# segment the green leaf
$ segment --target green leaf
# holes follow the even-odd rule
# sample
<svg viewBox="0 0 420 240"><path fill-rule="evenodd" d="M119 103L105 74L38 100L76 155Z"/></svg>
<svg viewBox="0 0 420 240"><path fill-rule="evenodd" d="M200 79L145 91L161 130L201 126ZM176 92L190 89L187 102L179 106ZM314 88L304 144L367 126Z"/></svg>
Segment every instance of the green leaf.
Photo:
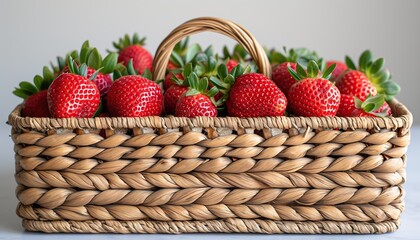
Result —
<svg viewBox="0 0 420 240"><path fill-rule="evenodd" d="M206 48L204 52L206 56L213 56L214 55L214 51L212 46L210 44L210 46Z"/></svg>
<svg viewBox="0 0 420 240"><path fill-rule="evenodd" d="M186 93L186 96L191 96L196 95L201 93L197 90L193 88L189 88Z"/></svg>
<svg viewBox="0 0 420 240"><path fill-rule="evenodd" d="M222 49L223 54L223 58L226 59L232 58L231 57L228 47L226 45L224 46L223 47L223 51Z"/></svg>
<svg viewBox="0 0 420 240"><path fill-rule="evenodd" d="M295 80L297 81L301 80L300 76L298 75L296 71L291 68L289 64L287 67L288 71Z"/></svg>
<svg viewBox="0 0 420 240"><path fill-rule="evenodd" d="M207 96L210 97L214 97L219 91L217 87L213 87L207 92Z"/></svg>
<svg viewBox="0 0 420 240"><path fill-rule="evenodd" d="M148 79L151 80L152 80L152 76L153 77L151 70L150 72L150 69L146 68L144 71L143 76L142 74L143 77Z"/></svg>
<svg viewBox="0 0 420 240"><path fill-rule="evenodd" d="M317 77L319 73L319 69L318 66L314 60L311 60L308 64L308 69L307 67L308 75L309 77L313 78ZM298 67L297 68L298 70Z"/></svg>
<svg viewBox="0 0 420 240"><path fill-rule="evenodd" d="M308 76L306 71L305 70L302 66L303 65L297 64L296 67L296 73L299 75L300 79L304 79Z"/></svg>
<svg viewBox="0 0 420 240"><path fill-rule="evenodd" d="M194 44L192 45L188 48L185 59L186 64L187 63L191 62L200 51L201 53L201 48L198 44Z"/></svg>
<svg viewBox="0 0 420 240"><path fill-rule="evenodd" d="M170 61L174 63L175 65L179 67L183 67L184 65L183 60L181 56L175 52L172 52L170 57Z"/></svg>
<svg viewBox="0 0 420 240"><path fill-rule="evenodd" d="M59 71L63 69L64 69L64 68L66 64L65 59L63 57L59 56L57 58L58 65L58 69Z"/></svg>
<svg viewBox="0 0 420 240"><path fill-rule="evenodd" d="M231 75L234 76L235 79L244 74L244 70L241 64L239 64L231 71L236 70L235 71L234 73L231 72Z"/></svg>
<svg viewBox="0 0 420 240"><path fill-rule="evenodd" d="M137 73L134 68L133 65L133 59L130 59L127 65L127 71L128 75L137 75Z"/></svg>
<svg viewBox="0 0 420 240"><path fill-rule="evenodd" d="M86 62L88 67L95 69L99 69L102 65L102 58L100 54L96 48L93 48L89 53L87 58L87 62Z"/></svg>
<svg viewBox="0 0 420 240"><path fill-rule="evenodd" d="M378 89L378 93L382 93L385 94L390 97L397 95L400 91L401 90L399 85L396 82L392 81L387 81L380 84Z"/></svg>
<svg viewBox="0 0 420 240"><path fill-rule="evenodd" d="M49 81L47 82L51 82L54 78L54 75L52 71L46 66L44 66L43 69L43 76L44 80Z"/></svg>
<svg viewBox="0 0 420 240"><path fill-rule="evenodd" d="M352 59L348 56L345 56L345 62L348 68L355 70L357 70L357 68L355 64Z"/></svg>
<svg viewBox="0 0 420 240"><path fill-rule="evenodd" d="M67 63L69 70L72 73L77 73L78 71L78 69L75 63L74 62L73 58L70 56L68 56ZM45 72L44 74L44 79L45 77Z"/></svg>
<svg viewBox="0 0 420 240"><path fill-rule="evenodd" d="M192 63L187 63L184 68L183 70L183 74L184 78L187 78L193 71Z"/></svg>
<svg viewBox="0 0 420 240"><path fill-rule="evenodd" d="M103 68L101 72L104 74L108 74L113 72L117 65L118 56L119 55L115 53L111 53L107 55L103 61Z"/></svg>
<svg viewBox="0 0 420 240"><path fill-rule="evenodd" d="M208 85L208 78L206 77L199 79L199 89L198 89L201 93L205 93L207 91Z"/></svg>
<svg viewBox="0 0 420 240"><path fill-rule="evenodd" d="M33 81L35 85L38 90L38 91L43 89L42 86L43 81L44 81L42 77L40 75L36 75L33 80Z"/></svg>
<svg viewBox="0 0 420 240"><path fill-rule="evenodd" d="M211 84L212 83L215 86L220 89L225 89L225 88L222 82L217 78L213 76L210 76L209 80Z"/></svg>
<svg viewBox="0 0 420 240"><path fill-rule="evenodd" d="M380 58L378 59L374 62L373 63L368 69L367 71L371 74L375 74L382 70L382 69L384 66L385 61L384 58Z"/></svg>
<svg viewBox="0 0 420 240"><path fill-rule="evenodd" d="M365 72L367 68L368 63L372 61L372 55L370 51L368 50L367 50L363 52L359 59L359 69L363 72Z"/></svg>
<svg viewBox="0 0 420 240"><path fill-rule="evenodd" d="M113 76L113 81L115 81L120 78L122 77L122 75L121 71L116 69L115 71L114 69Z"/></svg>
<svg viewBox="0 0 420 240"><path fill-rule="evenodd" d="M19 87L24 90L31 93L32 94L33 94L38 92L38 89L32 84L26 81L22 81L24 82L20 82Z"/></svg>
<svg viewBox="0 0 420 240"><path fill-rule="evenodd" d="M84 62L79 68L78 74L82 76L87 77L87 66ZM98 71L94 72L96 73L96 75L94 74L95 76L92 75L91 78L92 81L96 76Z"/></svg>
<svg viewBox="0 0 420 240"><path fill-rule="evenodd" d="M89 41L87 39L82 45L80 52L80 57L79 55L80 60L80 64L85 63L86 63L88 55L90 51Z"/></svg>
<svg viewBox="0 0 420 240"><path fill-rule="evenodd" d="M332 64L330 67L329 66L323 74L322 77L326 79L329 79L330 78L332 73L334 70L336 66L336 63Z"/></svg>
<svg viewBox="0 0 420 240"><path fill-rule="evenodd" d="M218 76L223 79L227 77L228 73L228 70L225 64L221 64L221 66L220 64L217 70L218 70Z"/></svg>
<svg viewBox="0 0 420 240"><path fill-rule="evenodd" d="M21 98L25 99L31 95L32 95L31 93L21 89L17 89L17 87L13 92L13 94Z"/></svg>
<svg viewBox="0 0 420 240"><path fill-rule="evenodd" d="M133 34L132 43L134 44L138 44L140 41L140 39L137 33L135 33Z"/></svg>
<svg viewBox="0 0 420 240"><path fill-rule="evenodd" d="M385 102L384 95L380 94L378 94L374 96L368 96L365 101L361 104L361 107L364 111L368 113L379 109L384 103Z"/></svg>
<svg viewBox="0 0 420 240"><path fill-rule="evenodd" d="M124 47L127 47L131 45L131 42L130 37L127 33L124 37L123 43Z"/></svg>
<svg viewBox="0 0 420 240"><path fill-rule="evenodd" d="M280 53L281 52L272 51L271 54L271 58L270 56L271 63L276 63L278 64L286 62L287 60L286 56Z"/></svg>
<svg viewBox="0 0 420 240"><path fill-rule="evenodd" d="M359 98L355 96L354 98L355 106L356 108L360 109L361 108L363 103Z"/></svg>
<svg viewBox="0 0 420 240"><path fill-rule="evenodd" d="M194 73L196 72L192 72L188 77L189 86L194 89L198 89L198 76Z"/></svg>

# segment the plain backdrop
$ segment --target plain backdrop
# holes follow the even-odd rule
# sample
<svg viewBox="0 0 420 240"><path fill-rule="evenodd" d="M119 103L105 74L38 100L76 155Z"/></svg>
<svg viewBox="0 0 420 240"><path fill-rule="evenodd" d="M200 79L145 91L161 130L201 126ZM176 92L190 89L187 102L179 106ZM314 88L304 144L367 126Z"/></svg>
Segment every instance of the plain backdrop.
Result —
<svg viewBox="0 0 420 240"><path fill-rule="evenodd" d="M343 60L346 54L356 59L364 49L371 49L375 57L386 57L386 66L393 73L393 79L401 85L402 91L397 98L407 105L414 115L416 124L420 124L420 107L416 106L419 99L420 83L419 71L420 41L420 1L353 0L349 1L323 0L285 1L273 0L257 1L235 0L220 0L204 1L192 0L174 1L152 0L145 1L127 0L113 1L95 0L91 1L77 0L68 1L46 0L29 1L15 0L0 0L0 67L1 77L0 98L0 111L4 123L9 113L21 100L11 93L21 80L32 81L34 75L41 73L43 66L49 64L58 55L63 55L72 49L79 49L83 41L87 39L102 52L112 48L112 42L124 34L137 32L142 36L147 36L147 47L153 54L162 39L176 26L189 19L201 16L212 16L221 17L235 21L251 31L260 43L268 47L307 47L316 51L325 58ZM231 46L235 43L226 37L211 33L202 33L192 38L192 42L198 42L206 46L212 43L217 51L225 44ZM2 128L9 128L6 124L1 124Z"/></svg>

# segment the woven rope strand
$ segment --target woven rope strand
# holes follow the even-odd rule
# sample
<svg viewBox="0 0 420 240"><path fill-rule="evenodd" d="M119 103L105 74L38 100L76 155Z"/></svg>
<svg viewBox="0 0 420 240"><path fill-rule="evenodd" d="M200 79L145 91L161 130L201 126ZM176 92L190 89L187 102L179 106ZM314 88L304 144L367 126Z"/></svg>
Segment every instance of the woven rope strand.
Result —
<svg viewBox="0 0 420 240"><path fill-rule="evenodd" d="M95 220L145 220L170 221L211 220L217 219L236 218L257 219L261 218L273 220L302 221L322 221L326 220L337 221L380 222L398 219L404 207L403 204L397 204L378 206L367 204L357 205L347 204L331 206L326 205L304 206L269 205L265 204L255 205L231 205L219 204L208 206L193 204L184 206L174 205L152 206L154 207L140 206L118 205L108 205L102 206L90 205L74 207L66 206L61 206L57 208L51 209L19 204L17 214L24 219L33 220L74 220L78 221Z"/></svg>

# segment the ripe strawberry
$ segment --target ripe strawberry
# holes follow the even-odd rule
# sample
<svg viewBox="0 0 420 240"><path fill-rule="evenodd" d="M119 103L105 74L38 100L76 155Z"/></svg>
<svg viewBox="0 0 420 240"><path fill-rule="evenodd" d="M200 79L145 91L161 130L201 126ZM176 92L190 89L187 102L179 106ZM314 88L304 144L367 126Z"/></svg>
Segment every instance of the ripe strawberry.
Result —
<svg viewBox="0 0 420 240"><path fill-rule="evenodd" d="M102 97L107 93L113 82L110 74L116 69L117 63L117 53L112 53L108 54L103 60L102 57L96 48L90 48L89 41L85 41L82 46L80 52L81 53L71 54L69 55L76 55L77 57L75 60L78 65L85 63L88 66L87 71L87 78L91 78L98 69L99 71L93 81L97 86L99 90ZM66 66L62 69L62 73L70 73L68 66Z"/></svg>
<svg viewBox="0 0 420 240"><path fill-rule="evenodd" d="M288 52L285 48L284 50L287 55L281 53L274 50L269 51L269 59L272 64L279 63L273 66L272 79L276 84L285 94L287 97L290 87L297 81L289 74L288 69L289 65L293 70L296 70L296 64L299 60L299 62L306 62L310 60L318 60L317 53L304 48L300 48L296 49L290 49Z"/></svg>
<svg viewBox="0 0 420 240"><path fill-rule="evenodd" d="M391 76L389 71L383 69L384 63L383 57L373 61L371 53L368 51L363 52L359 59L359 67L357 68L352 60L346 55L346 63L349 69L344 72L336 81L336 85L342 94L346 94L355 96L364 101L368 95L375 95L378 93L385 95L386 100L389 100L400 91L400 87L394 82L390 80Z"/></svg>
<svg viewBox="0 0 420 240"><path fill-rule="evenodd" d="M188 77L189 87L187 91L181 96L176 105L175 116L180 117L190 117L203 116L216 117L218 112L212 97L216 94L218 90L214 87L208 91L208 81L206 77L201 79L193 72Z"/></svg>
<svg viewBox="0 0 420 240"><path fill-rule="evenodd" d="M26 99L22 108L22 116L24 117L28 116L29 117L49 117L50 115L48 107L47 96L47 90L43 90L41 91L36 93L32 95L27 98Z"/></svg>
<svg viewBox="0 0 420 240"><path fill-rule="evenodd" d="M292 85L296 83L296 81L288 71L288 67L290 66L293 70L296 70L296 63L289 62L285 62L280 64L273 68L272 75L272 79L281 90L287 95L289 90Z"/></svg>
<svg viewBox="0 0 420 240"><path fill-rule="evenodd" d="M286 109L287 99L281 90L266 76L258 73L247 73L236 78L226 103L229 116L240 117L244 118L248 117L283 116Z"/></svg>
<svg viewBox="0 0 420 240"><path fill-rule="evenodd" d="M175 112L176 106L178 101L185 92L187 92L188 88L187 86L183 86L174 84L175 85L173 85L165 91L164 98L164 103L165 109L167 114L175 114Z"/></svg>
<svg viewBox="0 0 420 240"><path fill-rule="evenodd" d="M226 65L228 72L231 72L232 69L238 65L238 61L231 59L229 59L226 64Z"/></svg>
<svg viewBox="0 0 420 240"><path fill-rule="evenodd" d="M53 72L48 67L44 66L43 71L43 76L37 75L33 78L33 84L29 82L24 81L20 83L18 88L17 88L12 92L17 96L23 98L24 100L22 107L22 116L27 117L50 117L47 101L47 96L46 91L54 80L55 77Z"/></svg>
<svg viewBox="0 0 420 240"><path fill-rule="evenodd" d="M107 97L107 105L109 111L112 116L133 117L152 116L157 116L161 114L163 102L162 92L159 86L154 82L141 76L132 75L128 75L120 78L114 82L109 91Z"/></svg>
<svg viewBox="0 0 420 240"><path fill-rule="evenodd" d="M118 62L119 62L127 66L130 59L133 59L133 64L134 68L139 74L143 74L146 69L152 70L153 57L148 50L143 47L146 38L139 39L138 35L134 34L132 39L127 35L119 39L118 43L114 42L113 45L117 49L119 54L118 58Z"/></svg>
<svg viewBox="0 0 420 240"><path fill-rule="evenodd" d="M330 80L334 82L340 75L342 73L347 69L347 65L343 62L341 61L337 61L331 60L326 62L326 66L327 68L334 64L336 64L336 66L333 72L332 73L331 78Z"/></svg>
<svg viewBox="0 0 420 240"><path fill-rule="evenodd" d="M337 87L333 83L328 80L335 66L333 65L325 71L323 75L319 77L319 69L315 61L311 60L308 65L307 73L299 63L297 66L297 71L295 71L289 67L289 72L298 82L296 83L290 88L288 96L289 104L291 110L295 115L308 117L312 116L321 117L326 116L331 117L335 116L339 106L340 98L340 93Z"/></svg>
<svg viewBox="0 0 420 240"><path fill-rule="evenodd" d="M355 97L351 95L345 94L341 94L340 98L340 102L338 110L336 114L336 116L344 117L348 116L352 116L353 111L356 109L355 104L355 100L354 102Z"/></svg>
<svg viewBox="0 0 420 240"><path fill-rule="evenodd" d="M96 84L86 77L87 73L87 66L83 63L79 69L70 57L68 62L69 68L72 73L64 73L57 77L49 88L47 96L49 109L52 117L59 118L82 117L93 117L100 105L100 94ZM94 74L91 78L95 78Z"/></svg>

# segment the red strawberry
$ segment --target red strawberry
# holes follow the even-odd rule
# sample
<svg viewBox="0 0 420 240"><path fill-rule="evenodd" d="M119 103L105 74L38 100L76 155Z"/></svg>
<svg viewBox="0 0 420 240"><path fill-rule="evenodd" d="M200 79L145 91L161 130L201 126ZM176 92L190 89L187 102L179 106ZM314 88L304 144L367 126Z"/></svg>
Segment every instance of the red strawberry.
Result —
<svg viewBox="0 0 420 240"><path fill-rule="evenodd" d="M139 74L143 74L146 69L152 70L153 57L148 50L143 47L146 38L139 39L138 35L134 34L132 39L126 34L124 38L120 38L118 43L114 42L114 46L118 49L119 54L118 58L118 62L122 63L125 65L127 65L130 59L133 59L133 64L134 68Z"/></svg>
<svg viewBox="0 0 420 240"><path fill-rule="evenodd" d="M287 95L290 88L297 81L289 74L288 69L289 65L293 70L296 70L296 63L286 62L279 64L275 67L273 69L272 75L272 79L281 90Z"/></svg>
<svg viewBox="0 0 420 240"><path fill-rule="evenodd" d="M96 84L100 92L100 95L103 96L108 92L113 82L111 76L108 74L103 74L99 72L96 76L92 81ZM88 67L87 70L87 78L91 78L92 76L96 71L95 69ZM68 67L67 66L61 71L64 73L70 73L70 71Z"/></svg>
<svg viewBox="0 0 420 240"><path fill-rule="evenodd" d="M175 114L175 112L176 106L178 101L181 97L188 89L188 87L187 86L173 85L165 91L164 98L164 103L165 109L167 114Z"/></svg>
<svg viewBox="0 0 420 240"><path fill-rule="evenodd" d="M339 106L340 100L340 93L337 87L333 83L328 80L329 76L333 70L335 65L333 65L329 68L326 71L322 76L319 76L319 69L315 61L311 60L308 65L307 74L299 64L297 66L297 72L290 68L289 69L290 74L293 75L298 82L291 87L288 94L289 106L294 115L308 117L312 116L321 117L330 117L335 116Z"/></svg>
<svg viewBox="0 0 420 240"><path fill-rule="evenodd" d="M390 99L400 91L400 87L394 82L390 80L391 76L389 71L383 69L384 63L383 57L373 61L370 51L364 51L359 59L359 64L358 69L350 58L346 55L346 64L350 70L346 70L336 81L336 85L342 94L347 94L355 96L364 101L368 95L376 95L377 93L384 94L386 99Z"/></svg>
<svg viewBox="0 0 420 240"><path fill-rule="evenodd" d="M354 96L346 94L341 94L339 107L337 112L336 115L341 117L352 116L353 111L356 109L354 100Z"/></svg>
<svg viewBox="0 0 420 240"><path fill-rule="evenodd" d="M202 116L217 117L218 112L213 99L214 95L219 91L214 87L208 90L208 81L206 77L199 79L195 72L193 72L188 75L188 83L189 87L187 91L181 96L176 105L175 116L180 117L191 117Z"/></svg>
<svg viewBox="0 0 420 240"><path fill-rule="evenodd" d="M331 60L326 62L326 66L327 68L334 64L336 64L336 66L333 72L332 73L331 77L331 81L335 81L340 75L342 73L347 69L347 65L344 62L340 61L335 61Z"/></svg>
<svg viewBox="0 0 420 240"><path fill-rule="evenodd" d="M100 93L95 83L83 76L72 73L64 73L56 78L48 90L47 98L50 111L52 117L59 118L82 117L93 117L100 104Z"/></svg>
<svg viewBox="0 0 420 240"><path fill-rule="evenodd" d="M159 85L141 76L129 75L120 78L114 82L109 91L107 97L107 104L109 112L113 116L133 117L152 116L157 116L161 114L163 102L162 99L162 92Z"/></svg>
<svg viewBox="0 0 420 240"><path fill-rule="evenodd" d="M25 81L21 82L17 88L12 92L17 96L22 98L26 101L23 102L21 114L25 117L49 117L50 115L47 102L47 93L46 91L54 80L55 77L53 72L49 68L45 66L43 69L43 76L36 75L33 80L33 84L29 82Z"/></svg>
<svg viewBox="0 0 420 240"><path fill-rule="evenodd" d="M250 73L237 77L229 94L227 101L227 108L229 116L240 117L254 117L277 116L283 116L286 109L287 99L283 93L269 78L262 74L256 73Z"/></svg>
<svg viewBox="0 0 420 240"><path fill-rule="evenodd" d="M239 64L238 63L236 60L230 59L229 59L226 64L226 65L228 72L232 72L230 71Z"/></svg>
<svg viewBox="0 0 420 240"><path fill-rule="evenodd" d="M26 99L22 108L22 116L25 117L49 117L50 115L48 107L47 96L47 90L43 90L39 92L32 95L27 98Z"/></svg>
<svg viewBox="0 0 420 240"><path fill-rule="evenodd" d="M202 116L217 117L217 109L216 107L209 97L204 94L200 93L195 95L188 95L184 93L177 103L176 107L176 111L175 115L178 117L191 117Z"/></svg>
<svg viewBox="0 0 420 240"><path fill-rule="evenodd" d="M357 70L347 70L342 76L342 77L336 80L336 85L342 94L345 94L353 96L357 96L359 99L364 100L366 99L368 95L376 95L377 91L376 89L365 74Z"/></svg>

